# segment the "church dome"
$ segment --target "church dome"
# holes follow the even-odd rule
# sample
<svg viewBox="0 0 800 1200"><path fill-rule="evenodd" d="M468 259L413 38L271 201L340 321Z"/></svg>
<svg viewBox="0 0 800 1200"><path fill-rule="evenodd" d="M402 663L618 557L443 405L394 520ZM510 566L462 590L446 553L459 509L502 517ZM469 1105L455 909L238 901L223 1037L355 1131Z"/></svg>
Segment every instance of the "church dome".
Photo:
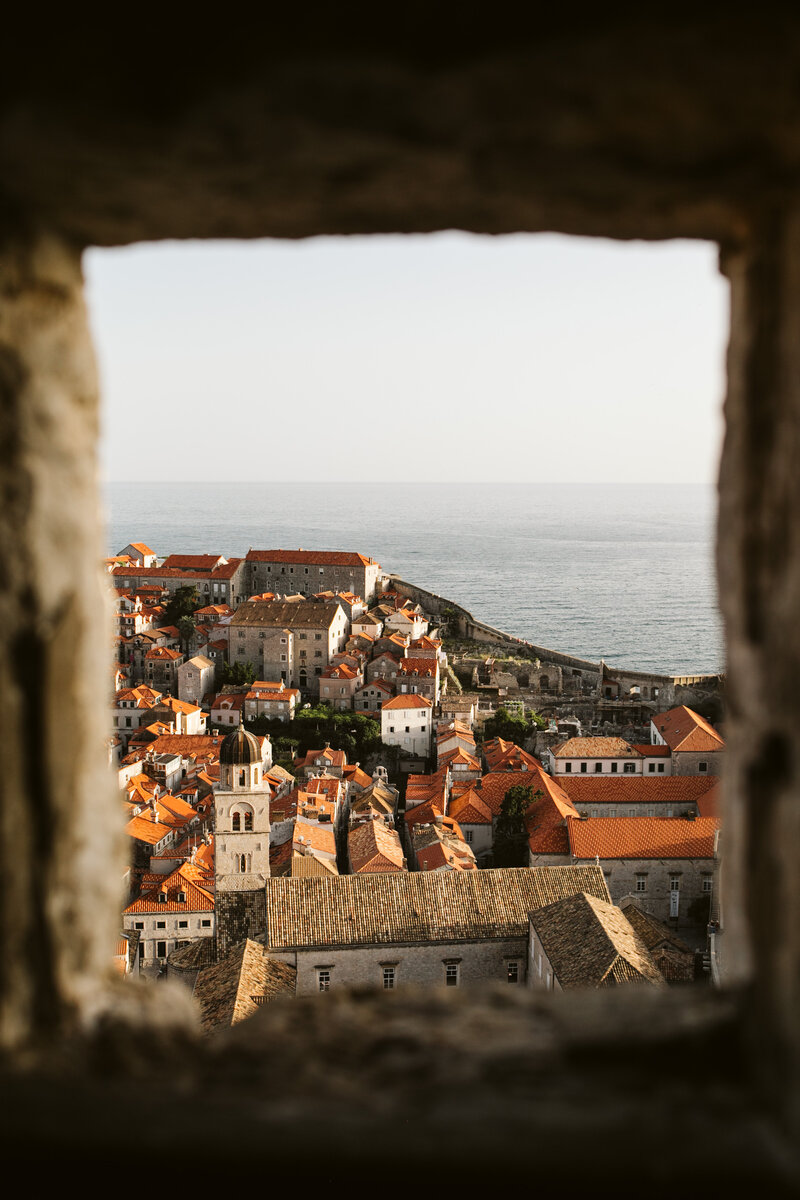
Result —
<svg viewBox="0 0 800 1200"><path fill-rule="evenodd" d="M241 728L225 736L220 749L220 763L226 765L240 765L259 764L262 759L261 751L258 741L254 735Z"/></svg>

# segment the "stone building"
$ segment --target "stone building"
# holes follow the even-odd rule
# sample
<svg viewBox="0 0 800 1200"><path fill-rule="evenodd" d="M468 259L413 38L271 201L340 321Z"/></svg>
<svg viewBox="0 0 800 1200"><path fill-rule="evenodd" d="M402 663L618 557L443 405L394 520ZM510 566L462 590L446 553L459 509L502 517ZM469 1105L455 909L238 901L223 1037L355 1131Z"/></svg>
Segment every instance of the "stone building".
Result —
<svg viewBox="0 0 800 1200"><path fill-rule="evenodd" d="M581 893L539 908L530 914L530 937L527 974L529 986L557 990L580 987L612 987L634 983L663 986L664 980L647 947L620 909L594 896Z"/></svg>
<svg viewBox="0 0 800 1200"><path fill-rule="evenodd" d="M144 671L146 684L150 687L170 695L177 694L178 686L178 671L184 660L184 655L180 652L165 646L156 646L146 652L144 659Z"/></svg>
<svg viewBox="0 0 800 1200"><path fill-rule="evenodd" d="M651 725L651 740L657 746L669 746L674 773L683 775L706 774L720 775L725 745L723 739L709 723L699 714L683 705L652 717Z"/></svg>
<svg viewBox="0 0 800 1200"><path fill-rule="evenodd" d="M263 551L250 549L245 560L249 594L271 591L283 595L294 592L309 596L325 591L354 593L369 603L373 599L381 572L380 564L362 554L353 552L267 550Z"/></svg>
<svg viewBox="0 0 800 1200"><path fill-rule="evenodd" d="M282 681L288 686L317 694L319 678L335 654L343 649L347 634L347 620L340 604L315 601L250 601L241 606L231 619L229 630L229 662L251 662L259 679Z"/></svg>
<svg viewBox="0 0 800 1200"><path fill-rule="evenodd" d="M214 905L213 882L206 871L189 863L184 863L174 871L144 889L142 895L123 910L123 923L125 930L139 930L139 963L144 967L165 963L169 954L183 943L214 936Z"/></svg>
<svg viewBox="0 0 800 1200"><path fill-rule="evenodd" d="M657 919L684 922L694 901L713 894L715 837L719 824L715 818L600 818L567 819L565 826L569 853L531 853L529 859L531 866L569 862L573 864L601 863L611 898L616 905L633 896L643 909Z"/></svg>
<svg viewBox="0 0 800 1200"><path fill-rule="evenodd" d="M226 604L234 608L246 599L246 575L244 560L240 559L227 560L210 556L171 556L166 562L178 563L183 558L182 565L139 567L134 568L127 566L115 568L111 574L115 588L138 589L143 586L155 585L172 594L182 587L192 587L196 589L204 605L215 604ZM192 560L205 559L210 560L203 564Z"/></svg>
<svg viewBox="0 0 800 1200"><path fill-rule="evenodd" d="M579 813L592 817L678 817L708 815L702 799L719 786L718 777L710 775L672 775L664 777L575 775L558 777L558 784Z"/></svg>
<svg viewBox="0 0 800 1200"><path fill-rule="evenodd" d="M559 776L566 774L581 774L642 775L645 760L642 754L622 738L614 737L574 737L559 745L554 745L543 753L543 762L551 774Z"/></svg>
<svg viewBox="0 0 800 1200"><path fill-rule="evenodd" d="M203 655L197 655L182 663L178 670L178 695L180 699L199 705L207 695L213 691L215 676L215 663Z"/></svg>
<svg viewBox="0 0 800 1200"><path fill-rule="evenodd" d="M405 752L427 758L431 752L432 724L432 702L421 695L403 695L384 702L381 711L381 738L385 745L396 745Z"/></svg>
<svg viewBox="0 0 800 1200"><path fill-rule="evenodd" d="M440 681L439 664L436 658L423 659L405 657L399 661L396 679L397 694L419 694L428 698L435 705L439 704L440 694Z"/></svg>
<svg viewBox="0 0 800 1200"><path fill-rule="evenodd" d="M582 890L608 903L609 896L601 869L592 865L576 867L474 871L376 873L312 879L269 879L266 884L266 927L264 939L271 956L297 968L297 994L358 986L388 990L409 985L428 987L468 987L492 981L516 983L525 982L529 911Z"/></svg>

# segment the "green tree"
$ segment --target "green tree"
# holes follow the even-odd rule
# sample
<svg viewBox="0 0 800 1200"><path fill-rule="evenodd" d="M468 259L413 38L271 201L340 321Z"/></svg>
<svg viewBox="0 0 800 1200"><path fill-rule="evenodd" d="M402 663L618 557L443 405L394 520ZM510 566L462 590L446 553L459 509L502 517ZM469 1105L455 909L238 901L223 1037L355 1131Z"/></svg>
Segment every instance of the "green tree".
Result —
<svg viewBox="0 0 800 1200"><path fill-rule="evenodd" d="M483 729L484 741L497 737L520 744L530 732L530 726L524 718L510 714L507 709L500 707L494 715L485 721Z"/></svg>
<svg viewBox="0 0 800 1200"><path fill-rule="evenodd" d="M195 633L195 623L191 615L185 615L178 618L177 626L179 631L181 646L185 652Z"/></svg>
<svg viewBox="0 0 800 1200"><path fill-rule="evenodd" d="M525 818L531 807L542 795L541 790L534 792L531 785L515 785L506 792L496 826L493 847L493 864L497 867L508 867L525 866L527 862L527 845L528 841Z"/></svg>
<svg viewBox="0 0 800 1200"><path fill-rule="evenodd" d="M166 606L164 621L165 625L177 625L181 617L189 616L202 606L202 601L195 587L186 585L178 588L170 598Z"/></svg>
<svg viewBox="0 0 800 1200"><path fill-rule="evenodd" d="M227 663L223 665L221 677L221 681L224 686L245 686L253 683L256 677L256 673L254 665L249 661L245 663L237 662L233 664Z"/></svg>

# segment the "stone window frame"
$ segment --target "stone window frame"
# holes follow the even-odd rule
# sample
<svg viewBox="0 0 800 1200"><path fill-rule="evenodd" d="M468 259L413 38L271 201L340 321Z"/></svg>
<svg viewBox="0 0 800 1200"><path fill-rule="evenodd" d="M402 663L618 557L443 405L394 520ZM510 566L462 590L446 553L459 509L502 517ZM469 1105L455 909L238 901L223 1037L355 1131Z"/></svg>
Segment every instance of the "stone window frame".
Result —
<svg viewBox="0 0 800 1200"><path fill-rule="evenodd" d="M214 185L212 205L192 204L192 160L166 114L157 122L179 186L181 214L176 216L174 185L159 176L165 154L147 155L156 140L153 126L140 123L135 171L126 158L124 132L109 159L98 201L86 189L58 207L59 186L42 170L54 203L20 188L7 216L11 235L4 249L13 284L6 293L3 340L12 370L7 372L9 425L25 456L24 479L10 471L12 501L1 520L14 554L6 595L28 598L24 611L13 607L2 634L19 653L44 661L58 682L77 678L76 660L93 696L104 694L99 649L104 614L93 583L99 544L93 524L94 385L81 289L79 250L100 228L107 243L226 232L234 236L464 227L491 232L545 229L607 237L706 237L722 244L722 270L733 286L718 561L732 697L724 802L731 817L726 838L728 929L742 962L734 983L754 980L747 1004L734 987L714 1011L723 1031L725 1005L758 1044L758 1078L769 1082L771 1134L786 1137L781 1119L796 1070L795 944L773 915L796 906L785 857L793 848L791 813L796 802L796 728L789 677L797 673L797 656L785 613L796 613L795 544L784 536L797 517L797 496L785 463L798 406L795 316L800 223L792 179L764 131L775 108L779 58L791 37L775 38L765 71L763 30L747 40L748 94L760 95L746 133L748 153L736 137L737 36L718 43L710 26L667 27L663 50L671 63L688 51L680 72L666 73L651 27L646 48L612 18L599 48L592 25L573 29L559 44L558 72L536 96L537 127L529 130L538 170L507 174L508 147L491 135L502 122L486 98L514 97L514 66L487 28L488 49L497 54L503 85L492 92L494 66L478 61L479 85L468 57L454 54L445 71L429 35L430 63L410 71L402 47L392 51L392 120L375 104L359 172L352 172L350 110L324 124L326 183L336 204L302 225L274 229L244 189L227 208L225 157L238 138L208 139ZM51 930L52 964L36 966L26 951L27 920L24 912L5 952L15 967L2 987L12 1045L29 1035L34 1039L96 994L116 889L98 873L90 923L76 900L72 936L59 939L51 906L29 894L30 919ZM65 756L61 780L52 780L44 799L61 820L63 790L75 798L74 821L96 820L95 836L111 845L100 805L84 808L83 795L102 796L105 777L89 752ZM420 159L412 133L400 154L387 134L404 108L420 122L443 78L453 99ZM369 190L373 145L384 169L421 167L409 209L390 186ZM11 764L24 738L27 686L9 674L11 704L4 740ZM47 145L61 142L44 116L18 123L36 170ZM86 746L105 744L97 704L66 687L79 712ZM226 106L226 85L216 87L208 109L200 108L203 134L245 110ZM718 106L734 136L726 151L705 145L720 88L734 109ZM71 832L54 851L59 869L48 873L57 896L78 873L66 857L74 847ZM488 142L450 137L463 112L484 114ZM53 39L75 79L87 63L75 39ZM617 119L640 94L644 102L636 124L647 138L646 154L638 153L634 125ZM707 1136L708 1159L733 1178L734 1141L722 1154ZM76 143L87 150L82 176L89 180L99 144L75 125ZM519 38L526 83L548 64ZM442 147L448 171L463 163L463 188L441 187ZM11 772L8 804L30 800L28 787ZM75 631L73 665L56 645L65 626ZM11 884L26 878L26 855L7 867ZM30 435L36 422L52 431L47 452ZM755 161L769 186L753 190L747 183ZM699 82L712 55L715 69L706 94ZM358 56L347 43L347 71L358 75ZM742 1062L754 1066L742 1038L733 1043ZM125 176L125 203L115 207L114 189ZM34 218L13 225L15 204ZM313 174L314 150L308 149L301 169ZM316 114L303 118L313 144ZM540 53L553 56L546 26ZM291 96L291 64L280 81ZM681 156L665 152L686 137ZM49 531L42 513L60 513ZM44 730L43 761L53 755ZM61 627L71 613L80 614L80 622ZM516 104L513 117L523 123L527 114ZM340 182L329 164L346 168ZM26 802L16 806L24 829ZM146 197L158 183L156 203Z"/></svg>

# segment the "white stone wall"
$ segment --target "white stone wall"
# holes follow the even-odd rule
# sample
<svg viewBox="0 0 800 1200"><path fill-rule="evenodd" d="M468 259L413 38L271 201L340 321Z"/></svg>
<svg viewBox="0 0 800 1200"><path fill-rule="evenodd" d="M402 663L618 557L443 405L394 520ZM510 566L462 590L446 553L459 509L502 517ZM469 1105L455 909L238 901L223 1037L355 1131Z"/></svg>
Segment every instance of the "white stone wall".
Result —
<svg viewBox="0 0 800 1200"><path fill-rule="evenodd" d="M445 988L446 961L458 964L459 987L473 987L491 982L500 983L508 982L508 962L519 963L519 984L524 984L527 955L527 936L516 939L465 943L444 943L408 946L398 945L296 951L297 979L297 994L319 992L317 969L325 968L331 970L331 990L357 986L383 987L383 966L395 966L395 987L413 986Z"/></svg>
<svg viewBox="0 0 800 1200"><path fill-rule="evenodd" d="M686 921L689 905L697 898L704 895L703 882L713 878L713 859L603 859L601 863L613 903L618 906L625 897L633 896L644 911L663 921L670 919L672 890L670 884L672 877L678 880L678 921ZM638 890L637 877L643 877L645 884L645 891ZM577 865L590 865L593 860L573 860Z"/></svg>
<svg viewBox="0 0 800 1200"><path fill-rule="evenodd" d="M123 916L123 927L125 931L140 929L140 945L144 947L141 959L143 965L151 964L169 955L179 942L214 936L214 911L192 912L156 914L132 914ZM158 943L164 941L166 954L158 955Z"/></svg>

